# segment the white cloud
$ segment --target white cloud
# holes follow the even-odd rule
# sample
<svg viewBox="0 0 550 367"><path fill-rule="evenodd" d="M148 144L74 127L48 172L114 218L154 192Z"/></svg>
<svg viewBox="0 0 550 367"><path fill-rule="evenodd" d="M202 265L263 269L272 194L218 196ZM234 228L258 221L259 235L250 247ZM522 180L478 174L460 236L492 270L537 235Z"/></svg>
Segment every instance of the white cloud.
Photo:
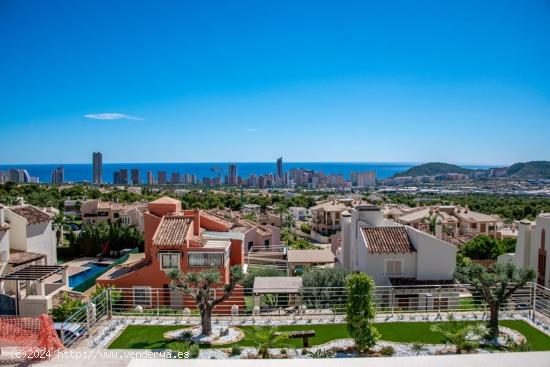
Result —
<svg viewBox="0 0 550 367"><path fill-rule="evenodd" d="M120 113L100 113L96 114L87 114L83 116L90 119L103 120L117 120L121 119L130 120L143 120L143 118L136 117Z"/></svg>

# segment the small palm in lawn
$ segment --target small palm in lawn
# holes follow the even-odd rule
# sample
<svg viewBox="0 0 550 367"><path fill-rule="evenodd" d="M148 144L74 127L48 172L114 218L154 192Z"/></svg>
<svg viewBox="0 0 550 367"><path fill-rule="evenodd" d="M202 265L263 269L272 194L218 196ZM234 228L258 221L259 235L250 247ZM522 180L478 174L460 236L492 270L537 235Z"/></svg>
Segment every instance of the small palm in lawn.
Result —
<svg viewBox="0 0 550 367"><path fill-rule="evenodd" d="M452 314L448 317L448 322L444 322L436 324L431 327L431 332L442 333L445 344L446 344L455 346L456 354L460 354L464 351L470 351L478 347L480 343L475 339L484 332L483 327L477 324L470 323L463 321L456 320Z"/></svg>
<svg viewBox="0 0 550 367"><path fill-rule="evenodd" d="M281 345L282 342L288 338L288 336L284 334L278 333L276 328L271 326L264 327L254 327L252 331L249 336L254 342L258 351L258 356L263 359L270 358L269 349L275 348Z"/></svg>

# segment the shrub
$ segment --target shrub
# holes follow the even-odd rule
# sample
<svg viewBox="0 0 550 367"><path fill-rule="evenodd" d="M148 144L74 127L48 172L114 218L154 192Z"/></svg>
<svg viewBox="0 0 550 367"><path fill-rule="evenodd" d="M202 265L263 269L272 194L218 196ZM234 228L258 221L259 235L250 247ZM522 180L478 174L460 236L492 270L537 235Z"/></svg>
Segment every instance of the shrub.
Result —
<svg viewBox="0 0 550 367"><path fill-rule="evenodd" d="M335 354L335 352L329 349L317 349L317 350L313 352L309 351L307 352L307 356L311 357L312 358L333 358Z"/></svg>
<svg viewBox="0 0 550 367"><path fill-rule="evenodd" d="M347 328L350 335L354 340L356 345L359 350L363 350L371 348L375 345L380 336L373 324L375 317L375 306L373 298L374 281L364 273L355 273L348 276L346 282L348 297L346 308L346 314Z"/></svg>
<svg viewBox="0 0 550 367"><path fill-rule="evenodd" d="M200 349L198 344L192 344L189 349L189 357L194 359L198 358L200 353Z"/></svg>
<svg viewBox="0 0 550 367"><path fill-rule="evenodd" d="M72 299L67 292L63 292L61 296L62 300L58 306L52 308L49 312L52 317L53 321L58 322L62 322L64 321L75 312L84 306L84 303L80 300L76 299Z"/></svg>
<svg viewBox="0 0 550 367"><path fill-rule="evenodd" d="M392 346L384 346L380 351L383 356L392 356L394 355L396 351L395 350Z"/></svg>
<svg viewBox="0 0 550 367"><path fill-rule="evenodd" d="M236 356L241 355L242 351L242 348L239 346L234 346L231 348L230 355L231 356Z"/></svg>
<svg viewBox="0 0 550 367"><path fill-rule="evenodd" d="M277 269L271 266L265 266L267 267L249 269L244 279L241 284L247 291L251 291L253 287L255 277L267 277L286 276L286 272Z"/></svg>
<svg viewBox="0 0 550 367"><path fill-rule="evenodd" d="M411 349L418 355L422 352L426 350L426 348L424 344L419 342L414 342L412 345Z"/></svg>
<svg viewBox="0 0 550 367"><path fill-rule="evenodd" d="M173 347L172 351L176 353L175 354L177 358L189 358L190 354L189 351L191 346L191 342L189 341L185 341L187 342L176 342Z"/></svg>

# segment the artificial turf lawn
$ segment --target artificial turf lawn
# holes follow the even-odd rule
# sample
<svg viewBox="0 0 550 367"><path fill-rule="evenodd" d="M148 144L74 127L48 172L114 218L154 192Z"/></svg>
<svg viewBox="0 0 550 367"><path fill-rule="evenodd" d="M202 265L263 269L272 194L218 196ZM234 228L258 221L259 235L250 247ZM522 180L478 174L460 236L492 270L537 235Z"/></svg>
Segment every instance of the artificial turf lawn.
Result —
<svg viewBox="0 0 550 367"><path fill-rule="evenodd" d="M171 349L176 342L167 340L162 335L168 331L182 329L181 325L166 326L156 325L129 325L122 333L109 347L109 349ZM433 322L388 322L374 324L381 335L381 339L385 341L432 344L438 344L443 342L441 335L430 330L430 326L434 324ZM311 346L322 344L335 339L350 338L345 324L326 324L320 325L309 324L305 325L290 325L277 327L281 331L316 330L316 336L309 339ZM502 320L500 325L515 329L526 337L533 350L538 351L550 351L550 337L521 320ZM278 347L302 347L301 339L287 339ZM224 349L234 345L245 346L254 346L253 341L246 337L239 343L224 345ZM254 329L250 326L240 327L247 335Z"/></svg>

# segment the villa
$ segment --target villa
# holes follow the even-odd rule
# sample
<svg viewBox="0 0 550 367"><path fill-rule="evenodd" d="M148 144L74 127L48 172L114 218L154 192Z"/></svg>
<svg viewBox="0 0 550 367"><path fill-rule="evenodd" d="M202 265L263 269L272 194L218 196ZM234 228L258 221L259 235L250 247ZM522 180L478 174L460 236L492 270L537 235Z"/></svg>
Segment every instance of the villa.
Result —
<svg viewBox="0 0 550 367"><path fill-rule="evenodd" d="M405 226L384 218L383 214L379 207L372 205L362 205L342 213L342 227L340 247L336 252L339 264L350 271L358 271L366 273L372 277L377 285L424 284L428 283L443 284L452 280L456 264L456 246L410 226Z"/></svg>
<svg viewBox="0 0 550 367"><path fill-rule="evenodd" d="M97 284L133 289L135 303L145 306L150 305L155 302L151 297L151 288L163 288L172 295L168 298L158 301L162 304L181 304L183 295L170 291L170 280L166 272L175 269L179 270L183 273L196 272L214 269L220 273L221 285L228 283L231 266L244 264L244 252L243 241L246 235L241 232L231 230L232 222L220 218L204 211L194 210L182 210L180 201L167 197L163 197L150 203L144 215L144 229L145 249L144 258L130 265L124 265L112 268L97 279Z"/></svg>
<svg viewBox="0 0 550 367"><path fill-rule="evenodd" d="M548 233L550 233L550 213L543 213L538 215L534 222L525 219L519 222L517 240L515 253L506 254L499 256L498 262L505 262L509 261L514 263L517 267L531 267L537 271L537 275L536 282L540 285L550 287L550 262L547 258L549 244L548 237Z"/></svg>
<svg viewBox="0 0 550 367"><path fill-rule="evenodd" d="M52 214L31 205L22 205L18 206L0 208L0 227L5 227L4 231L8 231L9 251L9 262L18 265L22 265L32 261L39 261L45 265L55 265L57 261L56 240L55 230L52 223ZM6 256L2 254L2 260Z"/></svg>
<svg viewBox="0 0 550 367"><path fill-rule="evenodd" d="M322 202L310 208L312 218L311 227L311 237L320 242L325 243L329 243L330 241L329 237L334 234L340 231L341 227L341 213L357 206L367 204L359 199L334 199Z"/></svg>
<svg viewBox="0 0 550 367"><path fill-rule="evenodd" d="M437 205L414 208L407 208L394 206L386 209L384 214L386 218L393 219L398 223L410 226L423 231L428 231L428 219L435 217L441 219L443 226L443 231L442 235L444 240L460 243L460 239L468 240L479 235L485 235L495 237L498 235L498 231L502 223L498 216L490 215L470 210L467 206L463 207L454 205Z"/></svg>
<svg viewBox="0 0 550 367"><path fill-rule="evenodd" d="M99 199L97 199L82 201L80 211L82 215L83 222L90 224L98 224L102 222L112 223L117 222L126 227L134 227L143 232L143 214L147 208L147 203L123 204L112 202L106 202Z"/></svg>

